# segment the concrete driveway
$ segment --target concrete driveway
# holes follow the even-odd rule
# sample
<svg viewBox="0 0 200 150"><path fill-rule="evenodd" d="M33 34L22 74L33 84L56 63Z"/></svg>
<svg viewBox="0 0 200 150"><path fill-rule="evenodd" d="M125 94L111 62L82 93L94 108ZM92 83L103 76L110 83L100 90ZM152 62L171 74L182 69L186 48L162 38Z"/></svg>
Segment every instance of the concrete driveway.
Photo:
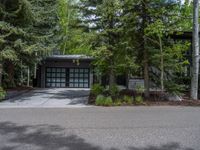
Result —
<svg viewBox="0 0 200 150"><path fill-rule="evenodd" d="M0 108L6 107L4 108L11 107L85 107L87 103L89 94L89 89L74 89L58 88L52 89L54 88L50 89L38 89L32 90L28 92L14 98L9 99L0 103Z"/></svg>
<svg viewBox="0 0 200 150"><path fill-rule="evenodd" d="M111 107L107 108L103 107L66 108L24 108L0 109L0 150L200 150L200 108L194 107L175 107L162 106L158 107Z"/></svg>

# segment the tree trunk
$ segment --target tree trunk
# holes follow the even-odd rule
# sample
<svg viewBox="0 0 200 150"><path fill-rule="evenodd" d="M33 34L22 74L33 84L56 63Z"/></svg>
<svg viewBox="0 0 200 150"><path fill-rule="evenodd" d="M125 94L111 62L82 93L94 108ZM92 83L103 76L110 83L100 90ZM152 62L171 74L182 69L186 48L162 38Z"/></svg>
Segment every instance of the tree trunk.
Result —
<svg viewBox="0 0 200 150"><path fill-rule="evenodd" d="M3 66L1 62L0 65L0 88L2 85L2 78L3 70Z"/></svg>
<svg viewBox="0 0 200 150"><path fill-rule="evenodd" d="M27 87L31 86L30 85L30 68L28 66L27 71Z"/></svg>
<svg viewBox="0 0 200 150"><path fill-rule="evenodd" d="M192 57L192 70L191 87L191 91L190 95L193 100L197 100L198 98L198 84L199 68L199 26L198 22L199 14L199 0L194 0L193 3L193 39L192 46L193 44Z"/></svg>
<svg viewBox="0 0 200 150"><path fill-rule="evenodd" d="M126 71L126 89L129 89L129 71Z"/></svg>
<svg viewBox="0 0 200 150"><path fill-rule="evenodd" d="M110 69L109 76L109 88L111 88L114 84L115 86L115 75L113 69Z"/></svg>
<svg viewBox="0 0 200 150"><path fill-rule="evenodd" d="M160 51L161 59L160 57L160 62L161 76L160 76L161 90L163 93L164 89L164 66L163 53L162 40L160 36L159 37Z"/></svg>
<svg viewBox="0 0 200 150"><path fill-rule="evenodd" d="M143 40L143 51L144 67L144 90L145 88L144 94L145 98L149 98L150 94L149 93L149 66L148 53L148 49L146 47L146 42L145 33L144 31L146 27L147 22L147 18L146 15L147 11L146 4L147 4L146 0L144 0L142 4L143 21L142 26L143 38L142 36Z"/></svg>
<svg viewBox="0 0 200 150"><path fill-rule="evenodd" d="M13 63L9 61L7 64L7 67L8 71L7 69L8 77L8 83L7 83L9 88L11 88L15 87L14 76L15 73L14 68L14 64Z"/></svg>
<svg viewBox="0 0 200 150"><path fill-rule="evenodd" d="M150 96L149 91L149 70L148 55L148 51L145 47L144 50L144 83L145 93L144 91L145 98L149 98L149 94Z"/></svg>

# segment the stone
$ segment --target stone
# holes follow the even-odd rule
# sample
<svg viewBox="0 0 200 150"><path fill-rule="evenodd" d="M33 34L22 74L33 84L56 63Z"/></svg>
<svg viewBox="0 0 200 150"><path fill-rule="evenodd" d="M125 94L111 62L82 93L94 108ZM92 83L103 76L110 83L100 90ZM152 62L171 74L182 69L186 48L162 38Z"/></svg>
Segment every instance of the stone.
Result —
<svg viewBox="0 0 200 150"><path fill-rule="evenodd" d="M167 99L165 100L172 101L182 101L183 100L182 97L175 94L166 94L165 98Z"/></svg>

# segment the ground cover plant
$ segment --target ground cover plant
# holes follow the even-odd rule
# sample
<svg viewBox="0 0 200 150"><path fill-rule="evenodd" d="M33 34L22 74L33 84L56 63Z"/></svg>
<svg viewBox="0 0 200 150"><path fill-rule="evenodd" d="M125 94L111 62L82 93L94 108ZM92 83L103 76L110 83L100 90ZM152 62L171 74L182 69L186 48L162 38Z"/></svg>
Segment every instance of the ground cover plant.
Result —
<svg viewBox="0 0 200 150"><path fill-rule="evenodd" d="M6 93L2 87L0 87L0 101L4 100L6 95Z"/></svg>
<svg viewBox="0 0 200 150"><path fill-rule="evenodd" d="M109 89L104 87L99 84L94 84L92 88L91 93L89 98L89 102L90 104L94 104L98 106L118 106L139 105L143 105L145 104L143 100L143 93L140 92L142 91L132 91L132 93L123 93L123 91L120 91L118 87L116 85Z"/></svg>

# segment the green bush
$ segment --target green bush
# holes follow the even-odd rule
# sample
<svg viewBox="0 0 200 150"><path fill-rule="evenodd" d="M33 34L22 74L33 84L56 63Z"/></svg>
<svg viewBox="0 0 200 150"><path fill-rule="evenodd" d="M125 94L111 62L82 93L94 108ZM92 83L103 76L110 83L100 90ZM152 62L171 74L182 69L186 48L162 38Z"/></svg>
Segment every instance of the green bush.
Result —
<svg viewBox="0 0 200 150"><path fill-rule="evenodd" d="M118 85L113 85L109 88L109 92L111 96L117 96L119 94L119 90L117 86Z"/></svg>
<svg viewBox="0 0 200 150"><path fill-rule="evenodd" d="M131 105L133 102L133 100L131 96L124 96L123 101L127 104Z"/></svg>
<svg viewBox="0 0 200 150"><path fill-rule="evenodd" d="M98 95L103 93L104 89L104 87L99 84L94 84L91 89L91 93L95 95Z"/></svg>
<svg viewBox="0 0 200 150"><path fill-rule="evenodd" d="M168 82L164 82L165 86L165 90L166 89L168 93L176 95L181 95L181 92L182 94L185 89L186 89L185 85L181 84L182 83L178 84L171 81L166 81Z"/></svg>
<svg viewBox="0 0 200 150"><path fill-rule="evenodd" d="M114 102L114 105L117 106L121 106L122 104L122 100L118 99L117 98Z"/></svg>
<svg viewBox="0 0 200 150"><path fill-rule="evenodd" d="M3 88L0 87L0 101L4 99L5 99L6 93L3 89Z"/></svg>
<svg viewBox="0 0 200 150"><path fill-rule="evenodd" d="M104 106L112 106L113 105L113 101L111 97L109 96L110 97L106 97L105 100Z"/></svg>
<svg viewBox="0 0 200 150"><path fill-rule="evenodd" d="M142 95L140 94L144 93L145 89L144 86L140 85L137 85L136 88L137 95L138 94Z"/></svg>
<svg viewBox="0 0 200 150"><path fill-rule="evenodd" d="M110 97L106 97L102 95L98 95L96 99L95 104L98 106L112 106L113 104L112 98Z"/></svg>
<svg viewBox="0 0 200 150"><path fill-rule="evenodd" d="M143 102L143 97L141 96L136 96L135 101L136 104L142 104Z"/></svg>
<svg viewBox="0 0 200 150"><path fill-rule="evenodd" d="M102 95L98 95L95 101L95 105L99 106L103 106L105 102L105 97Z"/></svg>

